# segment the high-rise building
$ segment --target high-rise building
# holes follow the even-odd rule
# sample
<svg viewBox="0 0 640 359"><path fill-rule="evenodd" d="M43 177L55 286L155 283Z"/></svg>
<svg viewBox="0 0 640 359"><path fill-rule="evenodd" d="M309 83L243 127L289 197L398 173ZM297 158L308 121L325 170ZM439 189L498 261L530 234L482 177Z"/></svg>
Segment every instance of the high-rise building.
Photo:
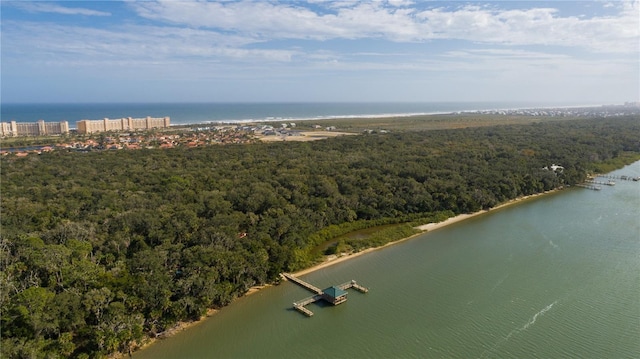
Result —
<svg viewBox="0 0 640 359"><path fill-rule="evenodd" d="M40 120L34 123L25 123L13 121L0 123L0 135L3 137L28 136L58 135L69 133L69 126L67 121L55 122L47 122Z"/></svg>
<svg viewBox="0 0 640 359"><path fill-rule="evenodd" d="M136 118L126 117L128 118L114 119L110 119L106 118L102 120L82 120L77 122L77 129L78 133L86 134L90 133L112 131L142 130L146 130L156 128L166 128L170 127L170 117L154 118L150 117L142 118Z"/></svg>

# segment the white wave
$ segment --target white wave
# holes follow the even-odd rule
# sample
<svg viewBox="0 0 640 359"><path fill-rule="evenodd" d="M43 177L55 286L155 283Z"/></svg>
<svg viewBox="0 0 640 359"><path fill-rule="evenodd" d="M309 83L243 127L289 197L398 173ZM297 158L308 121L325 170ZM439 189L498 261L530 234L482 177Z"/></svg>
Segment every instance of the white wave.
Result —
<svg viewBox="0 0 640 359"><path fill-rule="evenodd" d="M533 316L530 320L521 327L517 328L513 330L505 337L497 341L494 345L487 349L481 354L479 358L483 358L487 357L486 355L493 353L497 349L505 343L514 335L520 332L527 330L531 325L535 324L535 323L539 316L544 315L547 311L551 310L554 305L559 301L557 300L552 303L541 310L535 314Z"/></svg>
<svg viewBox="0 0 640 359"><path fill-rule="evenodd" d="M520 331L526 330L527 328L535 323L538 316L542 315L551 309L557 302L557 300L551 304L546 307L534 315L530 321L525 324L521 329L520 327Z"/></svg>
<svg viewBox="0 0 640 359"><path fill-rule="evenodd" d="M206 123L219 124L237 124L261 122L272 122L311 121L341 119L357 119L380 118L392 118L409 117L431 115L444 115L453 113L456 111L439 111L435 112L422 112L400 113L365 114L337 115L298 116L288 117L276 117L268 116L263 118L229 119L211 120L205 121ZM180 123L180 125L188 125L192 123Z"/></svg>

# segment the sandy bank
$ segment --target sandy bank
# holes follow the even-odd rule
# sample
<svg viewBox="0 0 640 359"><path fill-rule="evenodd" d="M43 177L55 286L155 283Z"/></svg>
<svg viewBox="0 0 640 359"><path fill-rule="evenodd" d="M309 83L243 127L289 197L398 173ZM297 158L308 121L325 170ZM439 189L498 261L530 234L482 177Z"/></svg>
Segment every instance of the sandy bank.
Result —
<svg viewBox="0 0 640 359"><path fill-rule="evenodd" d="M474 213L468 214L463 214L453 217L449 218L444 221L436 223L430 223L416 227L421 230L428 231L432 231L464 220L470 218L503 208L513 204L521 202L531 198L537 197L542 195L551 193L557 190L552 190L537 194L526 196L520 197L509 201L499 205L488 210L482 210Z"/></svg>

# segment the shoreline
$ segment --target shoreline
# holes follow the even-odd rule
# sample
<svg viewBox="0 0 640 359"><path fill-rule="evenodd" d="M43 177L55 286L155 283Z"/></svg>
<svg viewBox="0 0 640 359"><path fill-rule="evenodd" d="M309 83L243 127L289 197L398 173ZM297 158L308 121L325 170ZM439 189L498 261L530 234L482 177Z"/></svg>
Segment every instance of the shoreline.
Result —
<svg viewBox="0 0 640 359"><path fill-rule="evenodd" d="M209 308L206 313L197 320L186 322L178 322L172 327L163 332L159 333L154 337L145 338L142 343L131 351L133 353L141 351L152 345L158 341L171 337L183 331L196 326L204 322L208 318L218 313L223 308ZM273 286L271 284L261 285L252 287L243 295L232 300L232 302L241 298L254 294L267 287ZM108 356L108 359L119 359L131 356L127 353L117 352Z"/></svg>
<svg viewBox="0 0 640 359"><path fill-rule="evenodd" d="M422 231L411 236L387 243L381 246L368 248L358 252L349 254L325 256L323 261L308 268L300 270L292 274L295 276L302 276L361 256L394 245L408 241L429 232L446 227L459 222L523 202L527 200L558 192L559 188L541 193L516 198L489 209L467 214L460 214L449 218L441 222L430 223L414 227ZM199 320L187 322L179 322L173 327L159 334L153 338L149 338L132 352L142 351L157 341L173 336L178 333L204 322L204 320L218 313L222 309L208 309L206 314L202 316ZM251 287L245 294L233 300L233 301L256 293L267 287L271 287L272 283L263 285ZM108 357L112 359L124 358L127 354L123 353L119 353Z"/></svg>
<svg viewBox="0 0 640 359"><path fill-rule="evenodd" d="M482 210L472 213L464 214L460 214L440 222L434 222L414 227L422 231L411 236L387 243L381 246L368 248L359 252L337 256L336 255L326 256L322 262L305 269L292 273L295 276L302 276L357 257L375 251L380 250L393 245L404 242L429 232L446 227L453 224L461 222L467 219L475 217L504 208L530 199L557 192L559 189L547 191L541 193L519 197L498 205L487 210Z"/></svg>
<svg viewBox="0 0 640 359"><path fill-rule="evenodd" d="M327 114L314 114L304 115L292 114L277 116L267 116L261 117L248 114L241 118L205 118L184 120L178 123L172 123L169 127L205 125L227 125L231 124L240 125L250 123L272 123L285 121L299 121L303 122L341 119L369 119L404 118L439 115L473 114L486 111L528 111L543 110L596 109L611 106L625 106L619 103L582 104L563 104L511 103L495 103L494 102L461 102L452 104L460 104L462 108L453 109L449 107L445 109L427 110L421 110L410 112L401 111L397 112L359 113ZM46 117L30 115L26 118L9 113L2 117L10 118L18 123L31 123ZM18 107L52 105L47 103L9 103L4 106ZM70 130L77 130L77 122L83 120L79 115L74 119L68 120ZM186 103L176 103L176 104L193 105L232 105L235 103ZM416 105L443 104L438 102L408 102L404 104ZM98 105L111 106L130 106L130 103L106 103ZM135 116L146 117L149 111L142 112L138 111L141 115L130 115ZM141 103L136 105L154 106L158 103ZM58 122L64 120L48 119L44 122ZM341 104L341 102L326 102L325 105ZM402 104L404 102L390 102L389 105ZM367 104L362 102L347 103L360 105ZM301 102L300 104L318 104L313 102ZM180 118L180 114L170 114L170 116ZM63 104L72 107L79 104ZM97 119L105 116L93 116ZM275 102L272 104L288 104ZM2 122L11 122L4 119Z"/></svg>

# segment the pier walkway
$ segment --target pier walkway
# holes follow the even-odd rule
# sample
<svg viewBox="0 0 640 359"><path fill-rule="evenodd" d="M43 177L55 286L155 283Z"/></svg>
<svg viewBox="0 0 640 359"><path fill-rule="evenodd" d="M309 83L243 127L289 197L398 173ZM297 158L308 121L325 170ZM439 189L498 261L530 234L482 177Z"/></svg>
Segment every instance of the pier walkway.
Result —
<svg viewBox="0 0 640 359"><path fill-rule="evenodd" d="M598 191L601 190L601 187L593 185L591 185L587 183L582 183L584 184L577 184L576 187L586 188L587 189L594 190Z"/></svg>
<svg viewBox="0 0 640 359"><path fill-rule="evenodd" d="M586 183L597 185L603 185L614 186L615 184L615 182L611 180L604 182L606 181L600 181L592 179L588 180L587 179Z"/></svg>
<svg viewBox="0 0 640 359"><path fill-rule="evenodd" d="M293 303L293 305L294 309L295 309L309 317L313 316L313 312L306 308L304 307L307 305L323 299L323 295L319 294L318 294L316 295L315 295Z"/></svg>
<svg viewBox="0 0 640 359"><path fill-rule="evenodd" d="M638 182L640 181L640 177L636 177L624 175L618 175L604 174L602 175L596 175L593 177L587 178L584 183L578 184L575 186L579 187L597 191L603 189L599 185L615 186L616 182L612 179L617 179L625 181L633 181ZM608 179L605 181L601 179Z"/></svg>
<svg viewBox="0 0 640 359"><path fill-rule="evenodd" d="M601 174L603 175L598 175L595 177L599 177L611 179L616 179L630 181L636 181L636 182L640 181L640 176L637 177L625 175L619 175L605 174Z"/></svg>
<svg viewBox="0 0 640 359"><path fill-rule="evenodd" d="M291 281L305 288L306 289L311 291L317 294L322 294L323 292L322 290L290 274L286 273L282 273L282 274L286 279Z"/></svg>

